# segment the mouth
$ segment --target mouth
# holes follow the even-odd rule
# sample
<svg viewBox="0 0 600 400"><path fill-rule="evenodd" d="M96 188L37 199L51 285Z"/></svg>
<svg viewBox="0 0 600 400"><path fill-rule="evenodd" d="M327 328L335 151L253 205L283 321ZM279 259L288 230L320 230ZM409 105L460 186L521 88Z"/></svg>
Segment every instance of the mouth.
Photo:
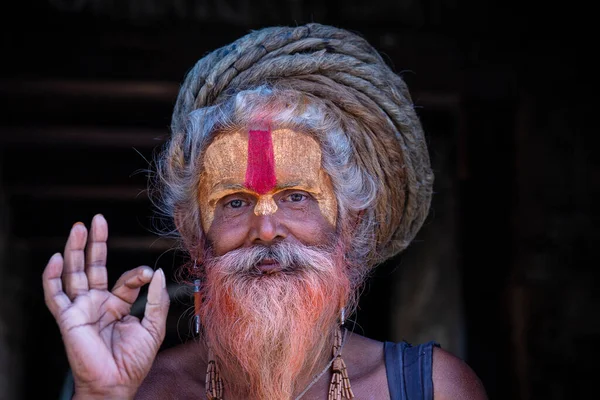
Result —
<svg viewBox="0 0 600 400"><path fill-rule="evenodd" d="M277 273L282 271L283 268L281 266L276 260L269 258L265 258L258 264L257 264L256 268L264 275L268 275Z"/></svg>

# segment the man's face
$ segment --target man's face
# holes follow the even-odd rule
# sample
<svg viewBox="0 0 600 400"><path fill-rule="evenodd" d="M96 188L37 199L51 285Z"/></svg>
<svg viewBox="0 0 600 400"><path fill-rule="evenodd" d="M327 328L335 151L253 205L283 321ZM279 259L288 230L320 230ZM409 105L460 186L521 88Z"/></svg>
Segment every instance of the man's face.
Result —
<svg viewBox="0 0 600 400"><path fill-rule="evenodd" d="M199 198L203 228L215 256L223 255L232 250L259 244L267 246L278 241L300 242L305 245L322 245L331 243L335 230L337 215L337 205L330 179L321 166L321 150L317 141L308 135L287 129L270 131L265 129L221 134L210 145L205 152L204 167L200 182ZM269 265L258 266L268 271Z"/></svg>
<svg viewBox="0 0 600 400"><path fill-rule="evenodd" d="M329 177L321 167L321 149L311 136L290 130L256 129L218 135L206 150L199 190L199 200L203 227L210 245L210 255L204 259L205 275L202 288L201 320L206 337L221 369L232 383L247 382L247 392L238 396L244 398L277 399L291 398L300 370L313 371L325 354L328 358L331 350L326 347L339 315L339 310L349 296L350 283L346 274L342 245L336 237L337 204Z"/></svg>

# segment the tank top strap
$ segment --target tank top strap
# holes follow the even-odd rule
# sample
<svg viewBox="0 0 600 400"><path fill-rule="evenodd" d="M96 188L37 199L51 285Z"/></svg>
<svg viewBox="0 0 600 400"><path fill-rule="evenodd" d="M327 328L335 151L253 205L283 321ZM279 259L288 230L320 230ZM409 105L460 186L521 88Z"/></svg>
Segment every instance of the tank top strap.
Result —
<svg viewBox="0 0 600 400"><path fill-rule="evenodd" d="M433 347L441 347L438 343L432 341L422 344L414 346L404 341L399 343L387 342L384 343L384 348L386 371L391 400L433 400L433 389L432 372L433 362L432 358L433 352Z"/></svg>

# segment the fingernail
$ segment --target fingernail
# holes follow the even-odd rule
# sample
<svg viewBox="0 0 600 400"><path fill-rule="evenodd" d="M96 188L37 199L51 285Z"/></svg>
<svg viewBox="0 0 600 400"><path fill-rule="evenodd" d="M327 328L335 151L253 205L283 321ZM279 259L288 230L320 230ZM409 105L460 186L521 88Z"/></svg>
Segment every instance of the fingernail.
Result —
<svg viewBox="0 0 600 400"><path fill-rule="evenodd" d="M54 261L61 257L61 253L57 252L58 253L53 254L50 259L50 261Z"/></svg>
<svg viewBox="0 0 600 400"><path fill-rule="evenodd" d="M144 279L150 279L153 275L153 271L151 269L145 268L142 274Z"/></svg>
<svg viewBox="0 0 600 400"><path fill-rule="evenodd" d="M163 268L159 268L160 271L162 275L162 288L165 288L166 286L166 278L163 270L161 269Z"/></svg>

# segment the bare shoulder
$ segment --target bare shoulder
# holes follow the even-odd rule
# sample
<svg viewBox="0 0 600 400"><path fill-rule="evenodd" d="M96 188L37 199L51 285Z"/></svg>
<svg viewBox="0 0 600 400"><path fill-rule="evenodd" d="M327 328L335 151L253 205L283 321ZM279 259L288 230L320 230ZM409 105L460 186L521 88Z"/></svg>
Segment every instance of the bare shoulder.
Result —
<svg viewBox="0 0 600 400"><path fill-rule="evenodd" d="M388 388L384 354L384 344L380 342L360 335L356 333L350 333L343 350L343 356L347 366L353 391L357 399L368 400L380 400L389 399L389 390ZM326 393L327 388L323 388L322 393Z"/></svg>
<svg viewBox="0 0 600 400"><path fill-rule="evenodd" d="M204 371L206 370L206 363L198 343L192 342L188 342L163 351L158 354L148 375L143 382L136 394L135 400L156 399L158 398L167 400L172 399L185 399L190 398L197 399L199 395L203 392Z"/></svg>
<svg viewBox="0 0 600 400"><path fill-rule="evenodd" d="M453 399L476 400L487 400L487 395L483 386L480 380L473 370L462 360L451 353L440 348L435 347L433 353L433 374L434 400L449 400Z"/></svg>

